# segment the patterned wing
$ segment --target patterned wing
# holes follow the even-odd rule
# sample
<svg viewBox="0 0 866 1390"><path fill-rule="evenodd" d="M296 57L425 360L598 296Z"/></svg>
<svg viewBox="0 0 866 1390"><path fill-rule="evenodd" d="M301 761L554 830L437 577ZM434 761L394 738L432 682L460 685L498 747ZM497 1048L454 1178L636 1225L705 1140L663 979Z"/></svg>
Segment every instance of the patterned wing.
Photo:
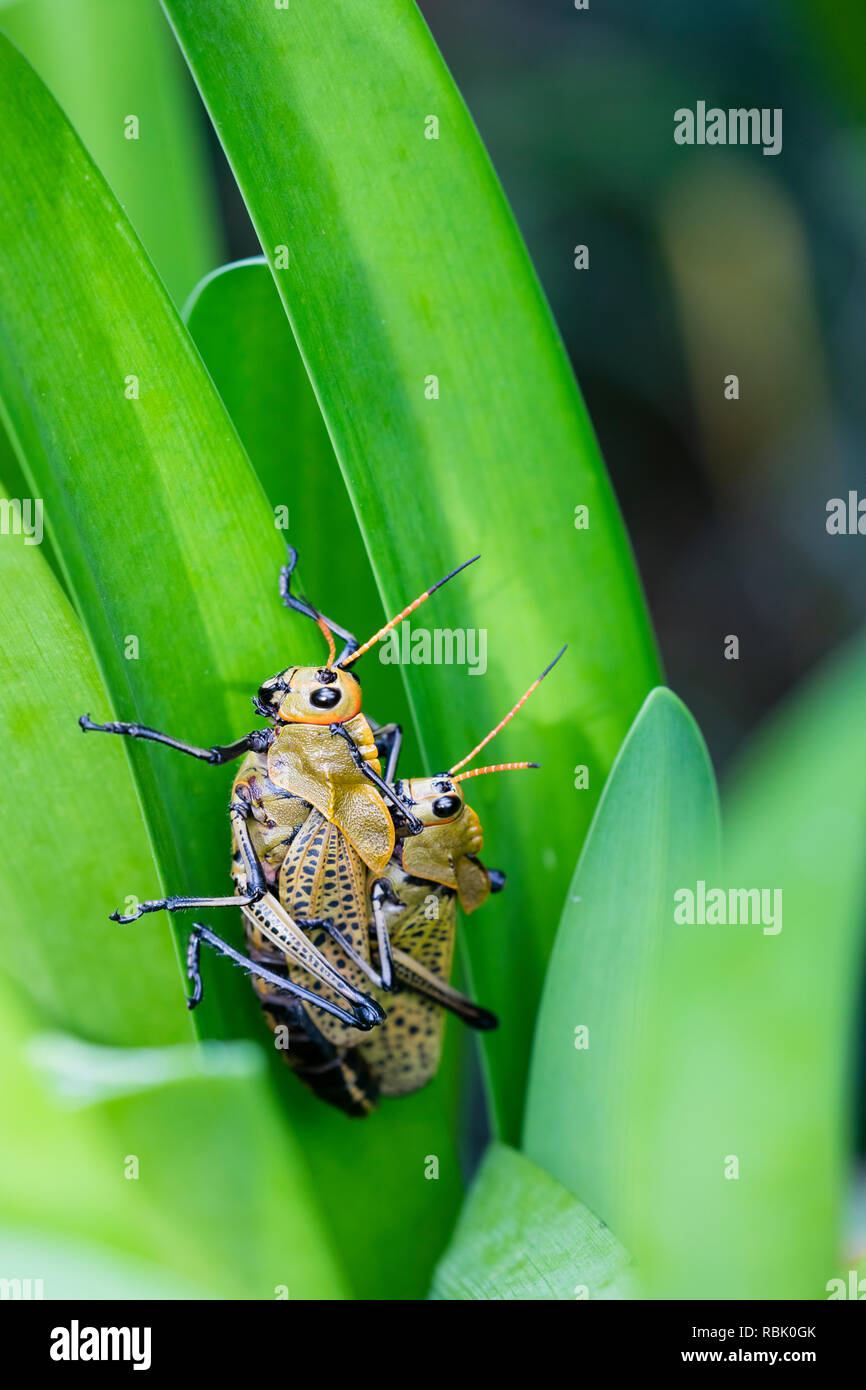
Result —
<svg viewBox="0 0 866 1390"><path fill-rule="evenodd" d="M304 927L304 922L313 919L331 920L358 954L370 960L366 891L367 870L360 857L337 827L313 808L292 842L278 875L278 893L281 903L313 943L346 980L363 992L372 993L369 979L322 927ZM316 1025L330 1042L343 1046L356 1045L364 1035L324 1013L316 1018ZM293 980L338 1003L341 998L291 963L288 971Z"/></svg>

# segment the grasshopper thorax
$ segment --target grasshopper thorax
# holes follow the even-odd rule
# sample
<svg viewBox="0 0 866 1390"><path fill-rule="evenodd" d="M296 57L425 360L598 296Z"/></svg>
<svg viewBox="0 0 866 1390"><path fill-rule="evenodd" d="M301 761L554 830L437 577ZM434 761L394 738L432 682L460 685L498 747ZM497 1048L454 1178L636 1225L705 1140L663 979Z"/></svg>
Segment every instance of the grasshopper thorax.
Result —
<svg viewBox="0 0 866 1390"><path fill-rule="evenodd" d="M361 711L361 684L352 672L328 667L291 667L270 678L260 688L254 701L257 711L264 717L287 723L325 725L346 723Z"/></svg>

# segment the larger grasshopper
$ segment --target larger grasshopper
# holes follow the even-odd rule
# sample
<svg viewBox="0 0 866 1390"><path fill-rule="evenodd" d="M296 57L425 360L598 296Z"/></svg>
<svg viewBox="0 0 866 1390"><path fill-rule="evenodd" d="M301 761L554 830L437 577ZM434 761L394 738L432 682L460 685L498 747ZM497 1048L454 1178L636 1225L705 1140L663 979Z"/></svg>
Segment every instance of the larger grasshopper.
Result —
<svg viewBox="0 0 866 1390"><path fill-rule="evenodd" d="M290 590L297 553L290 549L289 562L280 572L282 602L314 619L328 638L329 656L326 667L288 667L263 683L253 701L258 714L272 721L271 727L254 730L231 744L200 748L136 723L94 723L87 714L80 718L81 728L155 741L214 766L247 755L232 790L229 810L233 843L233 874L238 891L232 896L174 896L142 902L129 914L112 913L113 920L130 923L146 913L218 907L240 907L255 939L264 938L293 969L313 978L310 986L271 971L263 961L243 956L209 928L197 923L191 933L188 970L195 987L187 1002L192 1008L202 996L197 957L202 941L240 965L262 983L277 988L296 1013L304 1003L320 1010L322 1026L332 1030L331 1041L343 1042L342 1028L368 1030L385 1017L380 1005L366 992L364 973L350 957L341 970L314 944L309 932L334 930L333 911L355 956L369 961L366 903L366 872L378 874L388 865L395 845L395 820L411 834L421 833L422 825L384 781L371 727L362 713L360 683L347 667L466 565L458 566L395 616L361 646L345 630L326 620ZM331 632L343 638L345 647L337 658ZM387 987L388 977L377 976L377 982Z"/></svg>

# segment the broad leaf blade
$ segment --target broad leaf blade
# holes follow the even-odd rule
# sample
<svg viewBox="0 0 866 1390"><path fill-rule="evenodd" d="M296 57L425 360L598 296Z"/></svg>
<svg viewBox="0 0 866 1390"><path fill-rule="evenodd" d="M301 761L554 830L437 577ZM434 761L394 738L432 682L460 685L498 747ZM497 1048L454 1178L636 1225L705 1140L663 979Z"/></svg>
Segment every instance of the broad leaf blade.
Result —
<svg viewBox="0 0 866 1390"><path fill-rule="evenodd" d="M304 590L320 610L363 639L386 619L358 523L314 393L266 261L259 259L230 264L207 276L196 288L184 310L185 321L242 441L276 516L288 524L285 535L301 552ZM363 669L365 708L380 722L395 720L404 726L403 768L421 766L405 689L397 667L374 661ZM312 538L323 537L324 543L309 544Z"/></svg>
<svg viewBox="0 0 866 1390"><path fill-rule="evenodd" d="M54 101L5 39L0 44L0 72L6 97L6 178L0 191L0 233L4 248L0 289L0 403L36 495L44 499L45 519L120 718L134 719L205 746L235 738L256 723L249 695L292 654L322 650L315 628L282 612L276 591L277 570L283 556L273 518L219 399L132 231ZM169 891L224 892L229 882L226 801L232 770L209 767L161 748L111 740L108 750L93 747L107 737L76 730L77 703L57 710L85 747L122 765L128 755L136 770ZM239 977L211 968L201 1018L206 1031L235 1031L256 1014ZM158 893L158 881L136 877L125 890L142 898ZM161 928L152 918L129 929L150 935ZM90 709L96 720L109 711Z"/></svg>
<svg viewBox="0 0 866 1390"><path fill-rule="evenodd" d="M146 935L111 923L107 915L134 883L154 874L153 860L127 764L108 747L87 746L74 720L64 716L69 706L96 707L107 702L106 692L77 619L38 547L26 544L23 536L5 536L0 547L0 586L5 597L0 609L0 749L5 772L0 797L5 844L3 859L2 968L52 1025L74 1030L95 1041L140 1044L189 1039L191 1026L179 1002L181 982L167 920ZM70 808L88 807L86 818Z"/></svg>
<svg viewBox="0 0 866 1390"><path fill-rule="evenodd" d="M609 1229L566 1189L517 1151L496 1143L488 1150L466 1202L451 1245L437 1268L431 1298L453 1300L601 1300L630 1298L634 1291L629 1258Z"/></svg>
<svg viewBox="0 0 866 1390"><path fill-rule="evenodd" d="M472 789L488 833L488 855L512 877L507 899L485 909L487 923L468 932L477 993L504 1018L489 1046L497 1099L506 1134L516 1134L531 1026L573 844L579 843L614 753L658 669L631 556L586 412L527 255L477 134L415 5L402 0L372 6L341 0L279 8L219 0L204 9L192 0L164 1L223 142L277 281L357 511L387 608L393 612L456 563L481 550L484 561L443 592L415 626L489 631L486 681L443 665L405 670L431 767L447 766L475 744L566 640L573 645L566 665L496 744L497 760L532 757L546 762L544 775ZM590 767L590 791L575 791L574 765ZM575 530L575 507L589 506L589 530Z"/></svg>
<svg viewBox="0 0 866 1390"><path fill-rule="evenodd" d="M678 1209L684 1236L698 1247L691 1253L709 1266L708 1296L821 1298L845 1238L841 1228L852 1154L853 1026L864 955L864 841L866 834L866 741L862 717L866 692L866 641L861 637L790 698L744 751L724 795L727 880L736 887L781 890L781 931L753 926L704 929L689 982L694 1013L704 1021L700 1033L693 1029L691 1066L711 1079L712 1113L694 1115L696 1144L702 1128L714 1147L739 1156L739 1181L728 1183L724 1228L708 1228L699 1244L688 1217L705 1208L713 1186L706 1175L686 1193L667 1193L671 1218ZM658 1250L659 1287L675 1287L679 1275L673 1250ZM677 1054L683 1047L683 1022L670 1018L670 1048Z"/></svg>
<svg viewBox="0 0 866 1390"><path fill-rule="evenodd" d="M176 302L180 303L200 276L213 264L219 253L209 217L215 209L204 143L192 92L167 27L151 0L25 0L0 10L0 29L20 48L63 107L124 208ZM130 115L138 120L137 138L127 138L135 129L126 123Z"/></svg>
<svg viewBox="0 0 866 1390"><path fill-rule="evenodd" d="M606 786L570 888L548 972L533 1051L523 1147L530 1158L551 1173L611 1226L634 1254L634 1239L653 1217L634 1198L642 1164L649 1162L639 1122L646 1050L652 1050L661 975L669 938L687 929L673 925L674 891L693 882L717 844L717 805L713 775L705 747L693 719L670 691L660 688L649 696L621 749ZM657 1161L673 1162L665 1151Z"/></svg>
<svg viewBox="0 0 866 1390"><path fill-rule="evenodd" d="M137 1049L96 1047L59 1034L35 1034L2 988L0 992L0 1067L4 1121L0 1135L0 1223L17 1227L15 1270L39 1272L48 1280L45 1297L99 1296L105 1265L117 1265L120 1278L114 1297L153 1297L146 1284L167 1280L169 1287L162 1296L274 1299L282 1285L293 1299L344 1297L347 1293L300 1143L286 1131L267 1080L261 1052L246 1043ZM77 1263L77 1287L71 1289L69 1263ZM36 1239L29 1252L23 1241L28 1230ZM52 1261L48 1267L38 1262L46 1247Z"/></svg>

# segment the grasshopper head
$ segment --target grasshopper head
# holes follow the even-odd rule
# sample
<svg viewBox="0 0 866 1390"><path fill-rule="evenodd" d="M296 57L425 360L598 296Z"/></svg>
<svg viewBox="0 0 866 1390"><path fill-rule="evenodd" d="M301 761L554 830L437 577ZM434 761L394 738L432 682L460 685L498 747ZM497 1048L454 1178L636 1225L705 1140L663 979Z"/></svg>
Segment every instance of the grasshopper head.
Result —
<svg viewBox="0 0 866 1390"><path fill-rule="evenodd" d="M352 672L332 667L291 667L267 680L260 688L254 701L257 710L263 717L276 719L281 722L323 725L346 722L359 713L361 708L361 690L359 682Z"/></svg>
<svg viewBox="0 0 866 1390"><path fill-rule="evenodd" d="M442 884L456 890L464 910L471 912L484 901L490 890L490 876L476 858L483 845L482 831L477 815L466 803L459 783L447 773L427 779L415 778L397 784L397 790L424 825L422 833L403 840L402 861L404 870L415 877Z"/></svg>
<svg viewBox="0 0 866 1390"><path fill-rule="evenodd" d="M446 773L429 778L416 778L403 780L397 784L398 794L411 808L416 817L427 827L447 825L457 820L464 810L465 802L461 787Z"/></svg>

